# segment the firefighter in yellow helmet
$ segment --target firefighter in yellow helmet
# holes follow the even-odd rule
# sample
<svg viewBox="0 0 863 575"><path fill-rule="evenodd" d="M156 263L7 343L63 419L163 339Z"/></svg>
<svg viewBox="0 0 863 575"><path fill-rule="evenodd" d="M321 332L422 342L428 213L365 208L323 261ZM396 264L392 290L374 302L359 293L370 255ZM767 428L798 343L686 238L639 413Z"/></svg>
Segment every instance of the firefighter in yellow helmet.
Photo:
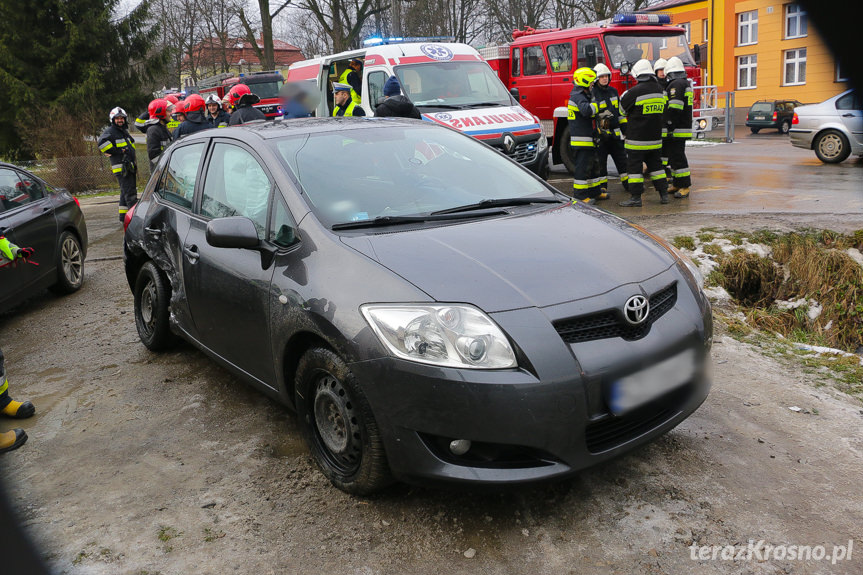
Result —
<svg viewBox="0 0 863 575"><path fill-rule="evenodd" d="M8 381L6 377L4 355L0 349L0 414L6 417L18 419L28 418L35 414L35 407L29 401L21 402L12 400L8 391ZM20 248L0 234L0 268L16 267L20 263L25 263L33 254L33 250L29 248ZM26 442L27 436L23 429L17 428L0 434L0 453L16 449Z"/></svg>
<svg viewBox="0 0 863 575"><path fill-rule="evenodd" d="M591 101L590 85L596 79L596 73L590 67L577 68L573 76L574 86L569 96L568 105L568 123L570 131L570 147L574 164L573 175L574 179L573 188L573 194L574 202L595 203L600 193L600 179L593 172L596 155L596 151L594 139L594 119L598 112L598 105Z"/></svg>

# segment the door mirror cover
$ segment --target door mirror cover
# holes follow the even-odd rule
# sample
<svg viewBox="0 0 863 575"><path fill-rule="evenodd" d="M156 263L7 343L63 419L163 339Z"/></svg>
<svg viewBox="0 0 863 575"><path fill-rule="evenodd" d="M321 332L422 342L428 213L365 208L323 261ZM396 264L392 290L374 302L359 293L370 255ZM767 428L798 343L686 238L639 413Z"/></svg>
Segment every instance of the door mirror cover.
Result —
<svg viewBox="0 0 863 575"><path fill-rule="evenodd" d="M206 230L206 240L210 246L222 248L257 248L260 244L255 225L250 219L242 216L233 216L214 219L208 222Z"/></svg>

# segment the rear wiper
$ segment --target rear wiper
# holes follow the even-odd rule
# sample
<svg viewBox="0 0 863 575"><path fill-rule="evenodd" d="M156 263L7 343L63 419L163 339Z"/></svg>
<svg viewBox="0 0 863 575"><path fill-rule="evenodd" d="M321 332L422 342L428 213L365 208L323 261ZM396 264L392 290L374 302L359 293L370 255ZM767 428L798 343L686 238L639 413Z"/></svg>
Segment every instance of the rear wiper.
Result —
<svg viewBox="0 0 863 575"><path fill-rule="evenodd" d="M453 214L457 213L497 207L504 207L526 205L540 203L561 203L561 200L557 198L538 198L520 197L518 198L485 199L473 204L469 204L443 210L432 212L431 215Z"/></svg>
<svg viewBox="0 0 863 575"><path fill-rule="evenodd" d="M493 215L504 215L508 213L503 210L494 210L479 214L473 213L469 214L455 213L449 214L445 212L436 212L428 215L414 216L380 216L370 220L366 220L338 223L331 226L331 230L340 230L379 227L402 224L463 219L482 217Z"/></svg>

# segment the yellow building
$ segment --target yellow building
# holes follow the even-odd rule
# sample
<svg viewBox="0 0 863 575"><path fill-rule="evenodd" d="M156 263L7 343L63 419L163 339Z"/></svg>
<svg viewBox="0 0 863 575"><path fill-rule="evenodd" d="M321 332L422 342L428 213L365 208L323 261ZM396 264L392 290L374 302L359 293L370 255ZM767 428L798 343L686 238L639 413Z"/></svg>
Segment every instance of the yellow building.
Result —
<svg viewBox="0 0 863 575"><path fill-rule="evenodd" d="M779 0L666 0L643 10L668 13L672 16L672 23L687 29L691 45L707 44L706 56L702 65L705 69L705 83L718 86L719 93L735 91L735 107L748 108L753 102L763 99L787 99L810 103L820 102L847 89L847 79L840 69L838 63L809 20L803 7L795 2Z"/></svg>

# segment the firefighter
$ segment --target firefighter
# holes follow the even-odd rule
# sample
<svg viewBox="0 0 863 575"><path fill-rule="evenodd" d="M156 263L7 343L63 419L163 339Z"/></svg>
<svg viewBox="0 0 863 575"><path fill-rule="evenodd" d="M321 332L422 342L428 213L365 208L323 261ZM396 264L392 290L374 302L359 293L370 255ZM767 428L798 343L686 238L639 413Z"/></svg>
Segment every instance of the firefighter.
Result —
<svg viewBox="0 0 863 575"><path fill-rule="evenodd" d="M633 66L631 74L637 79L637 84L623 94L620 100L622 113L628 118L625 146L627 153L627 165L630 199L619 203L623 207L642 207L642 196L644 189L643 165L646 163L649 176L660 195L661 203L665 204L669 202L666 177L661 161L663 115L666 99L648 60L642 58Z"/></svg>
<svg viewBox="0 0 863 575"><path fill-rule="evenodd" d="M148 111L144 111L135 119L134 124L136 128L142 133L146 133L147 129L153 124L147 123L150 119L149 113Z"/></svg>
<svg viewBox="0 0 863 575"><path fill-rule="evenodd" d="M169 102L169 107L168 111L170 118L167 124L167 129L172 133L178 127L182 120L178 120L174 118L174 116L178 108L178 104L180 101L175 94L168 94L164 99Z"/></svg>
<svg viewBox="0 0 863 575"><path fill-rule="evenodd" d="M666 73L667 60L663 58L658 58L655 62L653 66L653 70L659 83L664 90L667 84Z"/></svg>
<svg viewBox="0 0 863 575"><path fill-rule="evenodd" d="M352 87L348 84L333 82L333 91L334 107L332 117L365 116L365 112L363 108L352 99Z"/></svg>
<svg viewBox="0 0 863 575"><path fill-rule="evenodd" d="M600 193L599 179L593 173L593 168L596 156L596 151L594 139L594 118L598 111L598 106L595 102L591 102L590 85L596 78L596 73L591 68L581 67L574 72L573 78L574 86L570 94L568 104L568 122L570 130L570 143L574 166L573 175L574 179L573 192L574 203L579 201L590 204L595 202Z"/></svg>
<svg viewBox="0 0 863 575"><path fill-rule="evenodd" d="M211 127L204 115L204 98L198 94L191 94L183 101L183 112L185 119L173 133L173 140L176 141L185 136L196 132L208 129Z"/></svg>
<svg viewBox="0 0 863 575"><path fill-rule="evenodd" d="M352 58L349 62L348 67L339 77L338 83L342 84L346 84L350 86L350 93L352 101L357 105L361 105L361 84L363 60L356 58Z"/></svg>
<svg viewBox="0 0 863 575"><path fill-rule="evenodd" d="M668 158L673 180L672 185L669 191L674 193L674 198L685 198L689 196L691 184L690 170L685 152L686 141L692 137L692 123L693 91L682 61L677 57L673 57L668 60L666 71L669 81L666 90L668 100L665 116L667 136L663 142L667 142Z"/></svg>
<svg viewBox="0 0 863 575"><path fill-rule="evenodd" d="M162 152L170 145L172 138L171 132L167 129L169 102L165 99L156 99L151 101L148 107L148 113L149 117L147 131L147 151L152 172Z"/></svg>
<svg viewBox="0 0 863 575"><path fill-rule="evenodd" d="M207 110L205 115L206 119L212 128L216 128L227 127L229 124L230 116L223 110L221 99L215 94L211 94L206 97L205 103Z"/></svg>
<svg viewBox="0 0 863 575"><path fill-rule="evenodd" d="M12 400L9 394L4 362L4 355L0 348L0 412L3 416L18 419L29 418L35 414L35 408L31 402L27 401L21 402ZM0 268L17 266L19 261L27 261L33 254L33 248L20 248L0 234ZM0 453L16 449L27 441L27 435L23 429L17 428L0 434Z"/></svg>
<svg viewBox="0 0 863 575"><path fill-rule="evenodd" d="M99 150L109 157L112 171L117 178L120 186L119 215L119 221L123 223L126 212L137 202L136 175L137 170L134 141L127 130L127 114L121 107L114 107L109 114L110 125L102 133L97 142Z"/></svg>
<svg viewBox="0 0 863 575"><path fill-rule="evenodd" d="M597 77L591 89L592 101L597 104L598 113L597 120L599 135L599 144L597 148L597 156L599 168L600 192L596 199L603 200L609 197L607 190L607 160L610 155L619 174L624 189L628 189L628 178L626 170L626 155L620 125L619 95L616 89L610 85L611 71L605 64L599 63L594 68Z"/></svg>
<svg viewBox="0 0 863 575"><path fill-rule="evenodd" d="M658 58L654 64L653 69L659 83L665 92L668 82L665 69L668 63L666 59L662 58ZM662 136L663 138L663 144L661 154L662 165L666 172L666 177L670 178L671 174L668 168L668 154L667 131L665 124L663 124Z"/></svg>
<svg viewBox="0 0 863 575"><path fill-rule="evenodd" d="M248 85L244 84L236 84L230 90L227 97L228 101L234 109L230 115L229 124L231 126L239 125L259 120L266 120L265 114L253 106L260 101L260 98L252 92Z"/></svg>

